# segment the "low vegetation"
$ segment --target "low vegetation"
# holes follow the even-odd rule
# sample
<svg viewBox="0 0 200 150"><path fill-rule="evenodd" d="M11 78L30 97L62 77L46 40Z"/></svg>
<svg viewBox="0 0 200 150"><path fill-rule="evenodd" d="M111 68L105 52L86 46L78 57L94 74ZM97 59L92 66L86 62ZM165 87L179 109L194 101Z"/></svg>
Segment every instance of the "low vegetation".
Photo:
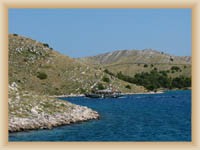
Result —
<svg viewBox="0 0 200 150"><path fill-rule="evenodd" d="M144 64L144 68L148 67L148 65L146 64Z"/></svg>
<svg viewBox="0 0 200 150"><path fill-rule="evenodd" d="M45 79L47 79L47 74L44 72L38 72L37 75L38 78L42 80Z"/></svg>
<svg viewBox="0 0 200 150"><path fill-rule="evenodd" d="M125 88L130 89L131 89L131 86L130 85L126 85Z"/></svg>
<svg viewBox="0 0 200 150"><path fill-rule="evenodd" d="M138 86L134 84L130 84L131 89L124 88L128 83L108 74L105 74L101 68L101 66L97 69L90 65L86 65L82 63L77 60L61 54L53 50L47 43L43 43L21 36L9 35L9 84L12 84L14 82L18 83L23 90L32 91L42 95L61 95L78 94L82 94L90 91L93 86L98 82L105 88L109 87L110 83L115 88L123 92L144 92L146 88ZM102 86L98 86L101 90Z"/></svg>
<svg viewBox="0 0 200 150"><path fill-rule="evenodd" d="M106 69L105 72L113 75L119 79L127 82L143 86L147 89L151 91L156 90L160 88L174 89L175 88L183 89L186 88L191 87L191 78L189 77L180 76L178 77L172 78L168 76L168 71L158 71L154 69L150 72L144 72L135 74L133 77L126 75L121 72L119 72L115 75ZM125 88L129 88L128 84Z"/></svg>
<svg viewBox="0 0 200 150"><path fill-rule="evenodd" d="M190 77L191 77L191 57L189 56L173 56L169 54L150 49L146 49L142 50L120 50L112 52L101 54L94 56L90 57L80 58L79 61L83 62L86 64L92 65L95 67L99 67L107 69L111 72L115 74L119 73L120 71L124 74L132 77L133 76L137 73L147 72L151 72L153 68L154 69L158 71L169 71L168 76L173 78L181 76Z"/></svg>
<svg viewBox="0 0 200 150"><path fill-rule="evenodd" d="M110 79L106 76L104 75L102 79L103 82L105 82L109 83L110 81Z"/></svg>
<svg viewBox="0 0 200 150"><path fill-rule="evenodd" d="M177 66L172 66L171 69L171 71L174 71L179 72L177 71L181 72L182 70Z"/></svg>

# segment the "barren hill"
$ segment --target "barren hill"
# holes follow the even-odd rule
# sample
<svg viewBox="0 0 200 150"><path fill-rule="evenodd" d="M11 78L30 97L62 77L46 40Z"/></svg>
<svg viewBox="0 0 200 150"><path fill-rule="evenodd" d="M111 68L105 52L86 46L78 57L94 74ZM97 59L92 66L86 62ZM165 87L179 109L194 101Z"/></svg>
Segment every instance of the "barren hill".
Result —
<svg viewBox="0 0 200 150"><path fill-rule="evenodd" d="M112 52L110 52L94 56L82 58L79 60L86 62L96 64L104 64L123 63L128 63L126 62L133 63L143 63L162 64L190 64L191 62L191 57L189 56L185 56L183 57L179 56L175 56L167 54L163 53L165 52L160 52L155 50L149 49L146 49L142 50L119 50Z"/></svg>
<svg viewBox="0 0 200 150"><path fill-rule="evenodd" d="M187 76L191 76L191 57L189 56L182 56L184 57L179 56L175 56L154 50L150 49L146 49L142 50L120 50L89 57L81 58L77 59L85 64L89 64L95 66L102 66L107 69L115 73L121 71L129 75L134 75L135 73L144 72L148 72L155 68L159 70L170 70L172 66L176 66L180 68L182 72L178 72L174 74L170 74L173 76L178 76L182 74L182 75Z"/></svg>

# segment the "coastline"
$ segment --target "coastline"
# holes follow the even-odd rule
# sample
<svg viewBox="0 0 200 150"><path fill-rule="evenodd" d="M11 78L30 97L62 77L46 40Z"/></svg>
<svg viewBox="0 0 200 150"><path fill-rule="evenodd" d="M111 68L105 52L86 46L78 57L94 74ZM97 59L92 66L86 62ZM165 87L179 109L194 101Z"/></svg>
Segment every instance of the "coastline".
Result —
<svg viewBox="0 0 200 150"><path fill-rule="evenodd" d="M94 119L99 119L100 115L95 111L87 107L74 104L71 103L67 101L63 101L56 98L51 98L47 96L41 95L37 95L27 91L21 91L17 84L11 84L13 85L9 85L9 97L8 101L9 111L9 120L8 131L11 132L16 132L28 130L43 129L50 129L57 126L70 124L89 120Z"/></svg>
<svg viewBox="0 0 200 150"><path fill-rule="evenodd" d="M81 122L93 119L99 119L100 115L95 111L87 107L74 104L70 103L70 102L57 99L57 98L62 97L70 97L85 96L82 94L60 95L48 96L38 95L25 91L20 91L16 84L9 86L9 123L8 132L16 132L28 130L45 129L50 129L57 126L66 125L74 123ZM134 93L121 93L125 95L150 94L161 94L165 92L160 90L156 92ZM177 89L169 90L170 91L179 90Z"/></svg>
<svg viewBox="0 0 200 150"><path fill-rule="evenodd" d="M51 129L54 127L64 125L68 125L74 123L81 122L94 119L99 119L99 114L91 109L87 107L76 105L74 105L74 107L70 112L66 112L54 114L48 114L42 113L40 114L36 117L29 118L25 118L13 117L9 118L9 132L16 132L28 130L43 129Z"/></svg>
<svg viewBox="0 0 200 150"><path fill-rule="evenodd" d="M62 95L50 95L49 97L55 98L68 97L80 97L85 95L83 94L71 94L69 95L66 94Z"/></svg>
<svg viewBox="0 0 200 150"><path fill-rule="evenodd" d="M165 91L170 91L185 90L192 90L191 86L190 88L189 86L187 89L171 89L161 90L156 92L152 91L148 92L134 93L121 93L124 95L131 95L146 94L161 94L167 92ZM66 95L68 94L65 94L61 95L50 95L49 97L56 98L60 98L75 97L81 97L85 95L83 94L74 94Z"/></svg>
<svg viewBox="0 0 200 150"><path fill-rule="evenodd" d="M184 91L173 91L167 92L163 94L145 95L132 95L128 96L128 94L125 99L113 100L115 99L101 100L88 100L83 97L70 99L69 101L73 103L77 103L79 105L84 105L92 108L99 111L102 117L100 118L101 120L92 121L56 127L51 130L47 129L41 130L36 130L24 132L9 133L9 142L19 141L17 142L24 141L33 141L37 142L42 140L43 141L59 141L68 142L79 141L83 142L92 141L100 141L104 142L112 140L116 142L120 140L126 142L128 136L130 141L146 140L153 141L157 140L162 142L164 140L173 141L191 141L191 128L189 122L190 122L191 95L190 90L186 90ZM148 117L148 120L155 120L151 122L152 128L149 128L146 121L140 116L144 116ZM147 138L141 135L141 131L137 128L143 128L147 134ZM170 122L174 122L175 120L176 124L167 124ZM178 107L185 103L184 107ZM163 118L168 119L162 122ZM181 109L177 112L177 107ZM169 104L171 109L169 113ZM172 136L172 134L176 135L178 136ZM156 133L156 137L154 134L151 133ZM179 130L180 128L185 130ZM79 100L76 102L77 98ZM115 133L115 136L112 134ZM177 115L170 115L175 114Z"/></svg>
<svg viewBox="0 0 200 150"><path fill-rule="evenodd" d="M159 91L157 92L152 92L138 93L123 93L121 94L128 95L132 95L145 94L161 94L165 92L163 91Z"/></svg>
<svg viewBox="0 0 200 150"><path fill-rule="evenodd" d="M72 94L74 95L70 94L72 95L52 95L48 97L57 98L61 98L74 97L81 97L85 95L83 94ZM160 91L156 92L152 92L138 93L121 93L124 95L131 95L144 94L161 94L165 92L163 91Z"/></svg>

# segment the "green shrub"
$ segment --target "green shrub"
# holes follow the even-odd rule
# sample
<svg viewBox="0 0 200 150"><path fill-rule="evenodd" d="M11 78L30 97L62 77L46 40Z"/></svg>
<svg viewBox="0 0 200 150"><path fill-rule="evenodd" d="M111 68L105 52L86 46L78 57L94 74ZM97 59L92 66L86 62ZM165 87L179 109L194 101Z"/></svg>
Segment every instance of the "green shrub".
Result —
<svg viewBox="0 0 200 150"><path fill-rule="evenodd" d="M182 70L180 68L176 66L172 66L171 69L172 70L177 72Z"/></svg>
<svg viewBox="0 0 200 150"><path fill-rule="evenodd" d="M47 75L45 72L37 72L37 78L42 79L40 80L47 79L48 76Z"/></svg>
<svg viewBox="0 0 200 150"><path fill-rule="evenodd" d="M64 107L65 107L65 104L62 103L61 106Z"/></svg>
<svg viewBox="0 0 200 150"><path fill-rule="evenodd" d="M46 43L43 43L43 46L48 47L50 46Z"/></svg>
<svg viewBox="0 0 200 150"><path fill-rule="evenodd" d="M103 76L102 81L105 82L109 83L110 81L110 80L107 76Z"/></svg>
<svg viewBox="0 0 200 150"><path fill-rule="evenodd" d="M98 83L97 86L98 90L101 90L105 89L105 88L102 83Z"/></svg>
<svg viewBox="0 0 200 150"><path fill-rule="evenodd" d="M158 70L155 66L154 70L157 71Z"/></svg>
<svg viewBox="0 0 200 150"><path fill-rule="evenodd" d="M80 93L82 94L86 93L86 90L82 88L80 88Z"/></svg>
<svg viewBox="0 0 200 150"><path fill-rule="evenodd" d="M126 85L125 88L130 89L131 89L131 86L130 85Z"/></svg>
<svg viewBox="0 0 200 150"><path fill-rule="evenodd" d="M149 66L146 64L144 64L145 69L147 67Z"/></svg>
<svg viewBox="0 0 200 150"><path fill-rule="evenodd" d="M134 77L129 76L125 75L121 72L117 73L116 78L117 76L117 78L130 83L134 83L135 84L144 86L147 90L154 91L159 88L170 88L168 89L175 88L180 88L191 87L191 78L189 78L181 76L174 79L172 79L167 75L167 71L161 71L153 70L149 72L146 72L136 73ZM174 72L174 70L171 71Z"/></svg>
<svg viewBox="0 0 200 150"><path fill-rule="evenodd" d="M114 76L114 74L107 69L105 69L104 72L112 76Z"/></svg>

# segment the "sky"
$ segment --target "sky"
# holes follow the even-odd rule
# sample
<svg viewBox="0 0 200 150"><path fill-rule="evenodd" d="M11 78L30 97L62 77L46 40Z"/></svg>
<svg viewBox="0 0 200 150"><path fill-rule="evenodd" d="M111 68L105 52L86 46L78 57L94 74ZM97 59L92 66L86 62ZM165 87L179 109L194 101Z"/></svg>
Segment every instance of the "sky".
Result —
<svg viewBox="0 0 200 150"><path fill-rule="evenodd" d="M131 50L135 49L140 50L151 48L152 49L179 56L191 56L191 18L192 10L183 8L181 9L141 9L137 8L127 9L71 9L68 8L64 9L30 9L10 8L8 12L9 30L10 35L14 33L28 37L41 42L48 43L50 47L61 53L69 56L75 58L79 57L92 56L103 53L118 50Z"/></svg>

